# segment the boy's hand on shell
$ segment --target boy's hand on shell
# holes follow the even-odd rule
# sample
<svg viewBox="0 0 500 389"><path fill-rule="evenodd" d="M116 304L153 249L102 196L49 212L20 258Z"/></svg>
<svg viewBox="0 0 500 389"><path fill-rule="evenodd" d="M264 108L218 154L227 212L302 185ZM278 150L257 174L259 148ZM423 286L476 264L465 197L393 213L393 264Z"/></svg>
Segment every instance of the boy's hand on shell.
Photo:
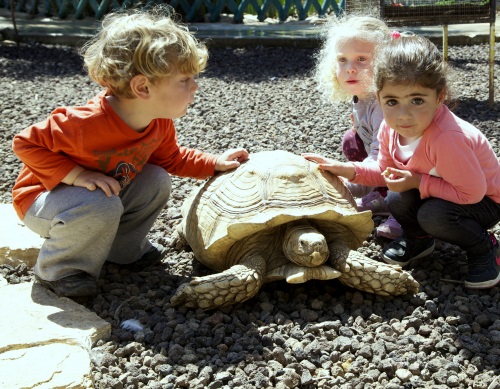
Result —
<svg viewBox="0 0 500 389"><path fill-rule="evenodd" d="M89 189L87 190L93 191L99 188L109 197L113 195L118 195L120 191L120 185L117 180L111 177L107 176L102 173L89 170L85 170L79 174L75 181L74 180L73 186L83 187Z"/></svg>
<svg viewBox="0 0 500 389"><path fill-rule="evenodd" d="M230 149L225 152L218 157L216 163L214 171L225 171L237 168L241 163L245 161L249 158L249 154L247 150L243 148L238 148L234 149Z"/></svg>

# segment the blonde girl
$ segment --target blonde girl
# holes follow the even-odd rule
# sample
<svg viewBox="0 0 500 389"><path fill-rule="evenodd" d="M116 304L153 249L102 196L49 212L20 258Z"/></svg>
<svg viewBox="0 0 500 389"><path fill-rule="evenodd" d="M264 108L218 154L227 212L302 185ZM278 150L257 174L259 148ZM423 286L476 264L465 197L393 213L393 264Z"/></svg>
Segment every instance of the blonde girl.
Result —
<svg viewBox="0 0 500 389"><path fill-rule="evenodd" d="M342 149L347 161L377 161L379 146L377 138L378 130L383 118L382 112L374 94L372 68L373 54L376 47L391 38L391 32L383 21L375 17L354 15L332 20L327 26L324 36L324 44L317 57L317 65L315 73L319 91L325 100L335 103L351 101L353 128L346 131L342 141ZM373 187L348 183L349 189L357 199L358 211L371 210L374 215L382 215L389 216L387 206L384 200L386 193L386 187ZM400 225L390 216L386 222L377 227L377 235L393 239L401 234Z"/></svg>

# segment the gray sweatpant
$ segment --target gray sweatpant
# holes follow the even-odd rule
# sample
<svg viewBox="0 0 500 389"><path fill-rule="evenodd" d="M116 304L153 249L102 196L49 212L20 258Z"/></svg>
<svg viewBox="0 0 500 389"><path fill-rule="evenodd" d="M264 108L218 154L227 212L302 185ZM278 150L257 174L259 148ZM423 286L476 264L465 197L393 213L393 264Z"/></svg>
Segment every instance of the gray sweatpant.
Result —
<svg viewBox="0 0 500 389"><path fill-rule="evenodd" d="M90 191L84 188L60 184L55 188L40 195L29 209L23 221L28 228L45 238L33 271L42 279L52 281L84 271L97 279L105 260L120 264L128 264L137 260L151 248L151 244L146 237L159 214L166 205L171 192L171 182L169 174L157 165L146 165L128 186L121 190L119 196L107 197L101 189Z"/></svg>

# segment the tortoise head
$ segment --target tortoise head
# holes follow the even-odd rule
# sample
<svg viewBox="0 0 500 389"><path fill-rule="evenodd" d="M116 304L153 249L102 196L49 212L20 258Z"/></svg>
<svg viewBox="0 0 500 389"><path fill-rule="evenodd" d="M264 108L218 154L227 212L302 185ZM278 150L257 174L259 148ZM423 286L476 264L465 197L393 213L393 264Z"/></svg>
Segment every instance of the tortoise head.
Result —
<svg viewBox="0 0 500 389"><path fill-rule="evenodd" d="M285 255L289 260L297 265L307 267L316 267L325 263L329 256L329 251L327 242L324 236L306 220L296 220L287 224L283 239L283 251Z"/></svg>

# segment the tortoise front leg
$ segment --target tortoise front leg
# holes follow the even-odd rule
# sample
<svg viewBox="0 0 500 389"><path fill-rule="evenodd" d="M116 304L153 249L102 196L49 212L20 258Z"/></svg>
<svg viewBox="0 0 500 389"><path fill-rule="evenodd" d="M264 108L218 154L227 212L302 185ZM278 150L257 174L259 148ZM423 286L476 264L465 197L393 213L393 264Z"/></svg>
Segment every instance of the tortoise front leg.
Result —
<svg viewBox="0 0 500 389"><path fill-rule="evenodd" d="M385 296L393 296L416 293L419 289L419 284L408 272L404 271L398 265L391 265L374 260L356 251L350 249L352 242L352 238L349 234L349 231L339 229L335 234L331 234L328 238L328 246L330 251L329 264L336 269L340 271L341 274L338 280L348 286L367 292Z"/></svg>
<svg viewBox="0 0 500 389"><path fill-rule="evenodd" d="M419 288L418 282L407 272L402 270L400 266L388 264L374 260L356 251L349 249L346 242L340 239L329 244L330 253L329 262L331 266L340 271L341 274L338 280L348 286L367 292L385 296L393 296L416 293Z"/></svg>
<svg viewBox="0 0 500 389"><path fill-rule="evenodd" d="M264 281L264 277L266 269L266 260L260 255L254 254L249 256L238 264L231 267L223 272L202 277L196 277L188 283L182 284L171 299L171 303L175 306L182 305L191 308L213 309L242 302L247 300L254 296L260 289Z"/></svg>
<svg viewBox="0 0 500 389"><path fill-rule="evenodd" d="M388 264L374 260L356 251L351 251L346 261L346 265L344 269L340 269L342 274L338 279L344 284L351 287L367 292L385 296L393 296L418 293L419 285L417 281L413 278L411 274L403 270L400 266Z"/></svg>

